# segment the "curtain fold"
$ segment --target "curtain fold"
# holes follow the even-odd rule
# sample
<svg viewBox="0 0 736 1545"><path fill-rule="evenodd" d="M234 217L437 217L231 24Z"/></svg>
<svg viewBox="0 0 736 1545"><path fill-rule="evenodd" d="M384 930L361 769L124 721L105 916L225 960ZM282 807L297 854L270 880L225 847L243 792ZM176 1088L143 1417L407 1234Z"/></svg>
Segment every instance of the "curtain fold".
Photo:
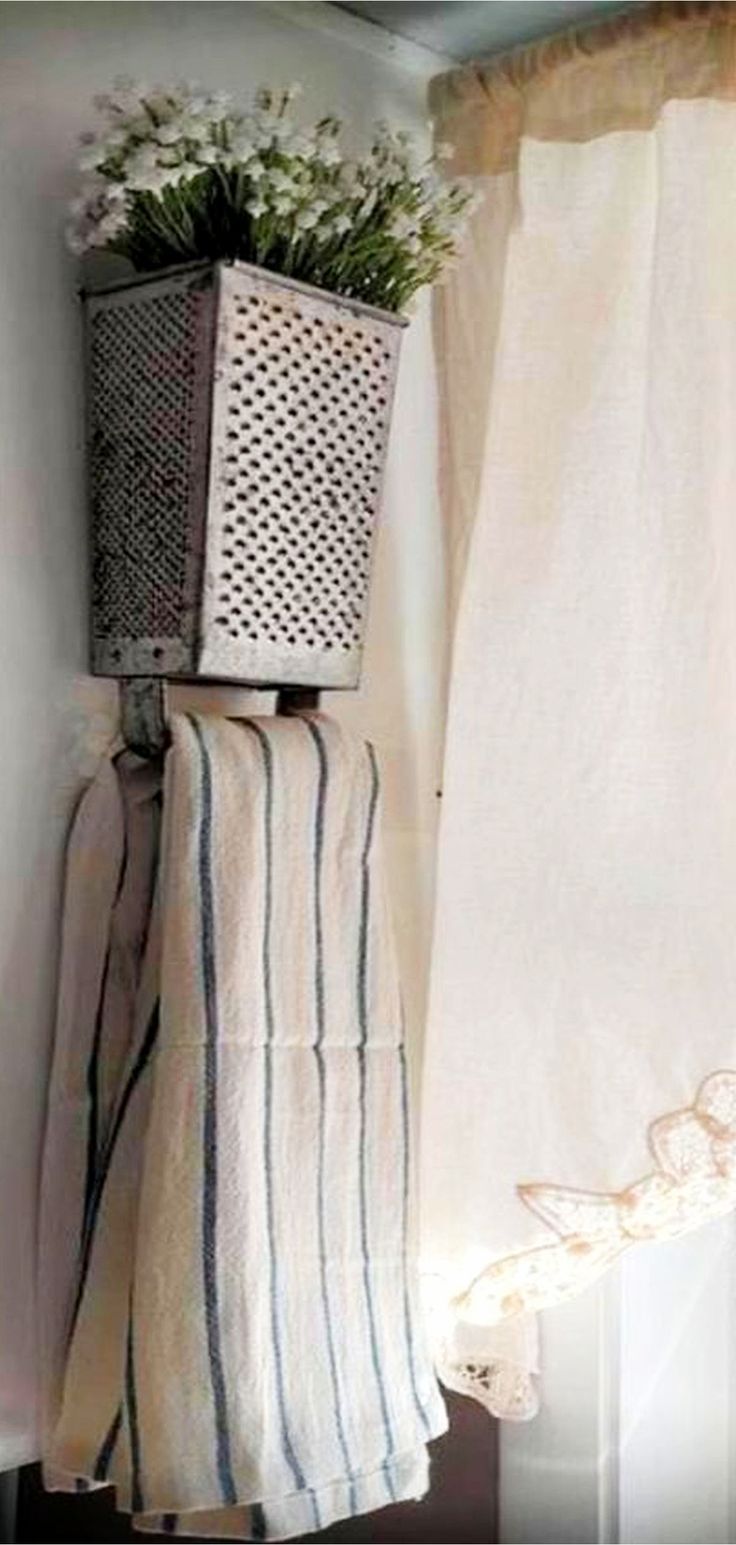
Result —
<svg viewBox="0 0 736 1545"><path fill-rule="evenodd" d="M524 138L581 143L610 132L651 128L667 101L707 98L729 101L736 99L736 21L731 4L664 0L653 4L639 5L605 22L557 35L483 64L472 63L435 78L430 87L430 105L443 140L454 145L454 170L468 175L495 174L516 167Z"/></svg>
<svg viewBox="0 0 736 1545"><path fill-rule="evenodd" d="M734 524L736 373L736 15L728 5L643 7L596 30L538 45L498 64L452 72L433 88L439 137L455 143L459 168L484 179L486 198L467 263L442 293L439 325L450 346L444 370L445 468L458 614L452 669L423 1108L422 1255L438 1365L448 1385L475 1395L501 1416L528 1417L539 1402L533 1314L583 1291L633 1242L672 1237L736 1205L736 529ZM477 347L469 318L478 309Z"/></svg>

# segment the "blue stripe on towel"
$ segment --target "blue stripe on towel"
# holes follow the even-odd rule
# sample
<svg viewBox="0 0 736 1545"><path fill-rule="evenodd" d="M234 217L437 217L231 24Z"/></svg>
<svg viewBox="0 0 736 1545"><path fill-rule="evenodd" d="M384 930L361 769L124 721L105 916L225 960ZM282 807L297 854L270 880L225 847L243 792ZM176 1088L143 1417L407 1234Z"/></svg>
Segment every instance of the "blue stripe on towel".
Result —
<svg viewBox="0 0 736 1545"><path fill-rule="evenodd" d="M264 814L264 842L265 880L262 948L262 961L266 1039L264 1050L264 1112L263 1145L267 1233L268 1239L270 1312L276 1391L279 1412L282 1450L298 1490L308 1490L311 1498L316 1530L322 1526L316 1495L309 1488L294 1447L287 1419L280 1320L280 1293L276 1241L273 1174L273 1055L274 1021L271 974L272 893L273 885L273 800L274 790L273 751L267 733L251 719L243 723L256 736L262 755L265 783Z"/></svg>
<svg viewBox="0 0 736 1545"><path fill-rule="evenodd" d="M371 775L371 790L365 838L361 861L361 903L359 929L357 986L359 1033L358 1061L359 1083L359 1136L358 1140L360 1233L364 1291L370 1338L371 1357L378 1391L386 1446L387 1457L391 1457L396 1449L389 1411L386 1390L381 1366L371 1278L367 1207L367 1136L366 1104L367 1082L366 1049L368 1033L367 981L368 933L370 909L370 874L369 863L372 844L379 788L378 768L373 747L368 743L367 749ZM396 1501L396 1492L388 1465L386 1461L382 1468L391 1501Z"/></svg>
<svg viewBox="0 0 736 1545"><path fill-rule="evenodd" d="M83 1232L86 1227L93 1194L99 1151L99 1070L104 1022L105 999L110 966L112 918L124 886L129 857L129 842L127 826L124 822L121 858L112 905L105 956L101 978L92 1044L86 1074L86 1082L89 1104L86 1170L83 1217Z"/></svg>
<svg viewBox="0 0 736 1545"><path fill-rule="evenodd" d="M194 716L187 715L198 744L200 756L200 810L198 858L201 920L201 966L205 1016L203 1144L202 1259L205 1321L211 1385L214 1405L217 1468L223 1503L234 1506L237 1498L231 1460L226 1391L220 1333L217 1267L218 1135L218 1008L215 951L212 852L213 793L211 759L200 724Z"/></svg>
<svg viewBox="0 0 736 1545"><path fill-rule="evenodd" d="M86 1084L88 1096L88 1117L86 1171L83 1214L83 1230L86 1225L93 1193L97 1166L99 1138L99 1066L102 1036L103 1014L110 961L110 943L109 938L100 982L92 1045L86 1073Z"/></svg>
<svg viewBox="0 0 736 1545"><path fill-rule="evenodd" d="M316 1043L319 1048L323 1044L325 1029L324 968L322 905L322 863L326 798L328 782L328 765L325 745L321 732L315 724L307 720L305 725L313 740L317 754L318 766L318 779L315 812L314 839L314 894L315 980Z"/></svg>
<svg viewBox="0 0 736 1545"><path fill-rule="evenodd" d="M316 1056L319 1096L318 1182L318 1232L322 1301L333 1395L334 1416L340 1448L349 1481L349 1507L351 1516L358 1509L353 1469L348 1447L342 1408L328 1284L325 1205L326 1079L322 1047L325 1031L324 974L322 909L322 865L324 834L324 820L328 781L328 764L324 740L316 724L307 720L306 726L314 741L318 760L318 780L315 813L314 844L314 891Z"/></svg>
<svg viewBox="0 0 736 1545"><path fill-rule="evenodd" d="M399 1049L401 1086L402 1164L402 1228L404 1321L407 1356L414 1403L427 1436L431 1437L431 1426L426 1409L419 1395L417 1380L414 1335L408 1276L408 1215L410 1192L408 1083L405 1048L402 1043Z"/></svg>
<svg viewBox="0 0 736 1545"><path fill-rule="evenodd" d="M157 1038L159 1029L159 1004L156 1000L151 1013L145 1035L125 1084L106 1146L96 1173L80 1248L80 1260L77 1290L69 1333L69 1343L73 1336L89 1269L97 1220L105 1186L110 1169L116 1145L132 1096L148 1062Z"/></svg>
<svg viewBox="0 0 736 1545"><path fill-rule="evenodd" d="M369 861L372 844L379 788L379 777L374 748L366 744L371 773L371 790L367 825L361 861L361 901L359 931L358 966L358 1013L360 1045L365 1048L368 1032L367 982L368 929L370 910L370 878Z"/></svg>
<svg viewBox="0 0 736 1545"><path fill-rule="evenodd" d="M122 1406L118 1406L98 1453L93 1469L93 1478L97 1481L105 1480L108 1476L109 1468L122 1424Z"/></svg>
<svg viewBox="0 0 736 1545"><path fill-rule="evenodd" d="M128 1423L131 1461L131 1508L134 1513L143 1512L144 1506L141 1479L141 1455L134 1359L133 1322L133 1296L131 1290L126 1351L125 1376L125 1399Z"/></svg>

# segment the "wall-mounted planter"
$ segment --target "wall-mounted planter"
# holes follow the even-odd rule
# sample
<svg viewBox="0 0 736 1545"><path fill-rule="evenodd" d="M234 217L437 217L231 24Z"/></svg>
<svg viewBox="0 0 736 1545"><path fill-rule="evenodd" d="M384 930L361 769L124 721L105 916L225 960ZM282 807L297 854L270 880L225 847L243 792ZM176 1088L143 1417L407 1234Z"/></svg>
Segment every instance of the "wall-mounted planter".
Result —
<svg viewBox="0 0 736 1545"><path fill-rule="evenodd" d="M290 684L324 688L358 685L375 526L379 505L402 325L400 318L242 264L200 264L86 295L89 476L92 517L92 667L96 674L221 679L259 685Z"/></svg>

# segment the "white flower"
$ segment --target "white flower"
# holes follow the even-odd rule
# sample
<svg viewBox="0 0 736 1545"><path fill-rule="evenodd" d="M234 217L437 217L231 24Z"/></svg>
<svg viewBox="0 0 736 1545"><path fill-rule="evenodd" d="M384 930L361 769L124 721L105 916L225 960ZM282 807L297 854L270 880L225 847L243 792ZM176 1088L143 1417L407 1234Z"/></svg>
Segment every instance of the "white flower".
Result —
<svg viewBox="0 0 736 1545"><path fill-rule="evenodd" d="M158 193L165 187L181 175L181 169L172 169L164 167L153 167L148 171L139 175L131 186L137 191L143 192Z"/></svg>
<svg viewBox="0 0 736 1545"><path fill-rule="evenodd" d="M345 162L341 168L340 179L341 188L348 194L354 193L359 188L360 182L360 170L353 162Z"/></svg>
<svg viewBox="0 0 736 1545"><path fill-rule="evenodd" d="M172 172L167 172L165 181L188 181L202 175L202 166L193 161L185 161Z"/></svg>
<svg viewBox="0 0 736 1545"><path fill-rule="evenodd" d="M342 159L342 153L336 140L334 138L324 141L318 146L317 155L322 164L328 167L336 165L340 163Z"/></svg>
<svg viewBox="0 0 736 1545"><path fill-rule="evenodd" d="M171 112L171 102L169 94L164 87L157 86L145 97L146 105L150 112L156 117L166 118Z"/></svg>
<svg viewBox="0 0 736 1545"><path fill-rule="evenodd" d="M122 120L128 135L142 141L148 140L154 131L151 121L146 113L125 115Z"/></svg>
<svg viewBox="0 0 736 1545"><path fill-rule="evenodd" d="M71 225L66 228L65 235L66 244L69 251L76 256L82 256L87 249L87 241L76 226Z"/></svg>
<svg viewBox="0 0 736 1545"><path fill-rule="evenodd" d="M134 177L155 169L158 157L158 146L154 143L148 143L137 146L127 162L125 168L129 178Z"/></svg>
<svg viewBox="0 0 736 1545"><path fill-rule="evenodd" d="M181 133L184 138L195 141L204 142L210 139L210 125L204 119L188 114L181 119Z"/></svg>
<svg viewBox="0 0 736 1545"><path fill-rule="evenodd" d="M148 87L142 82L136 83L130 76L117 76L113 83L114 90L109 99L109 111L117 113L130 113L139 112L141 103L146 98Z"/></svg>
<svg viewBox="0 0 736 1545"><path fill-rule="evenodd" d="M404 211L398 211L394 216L389 227L390 232L397 240L402 241L406 239L411 239L416 233L417 228L415 219Z"/></svg>
<svg viewBox="0 0 736 1545"><path fill-rule="evenodd" d="M207 167L221 166L238 173L238 208L233 201L233 218L242 214L242 194L249 195L248 212L254 221L279 221L284 238L294 243L295 277L309 265L300 261L313 242L347 243L351 254L351 284L369 299L372 290L385 301L432 281L459 247L460 234L480 200L474 185L442 177L439 163L451 156L451 146L438 142L433 157L415 165L409 133L380 124L365 155L347 160L340 149L340 120L330 115L306 131L295 125L289 105L300 92L299 84L258 92L254 106L240 110L226 92L211 92L191 81L177 88L137 84L127 77L118 80L112 93L99 96L95 102L105 121L101 133L82 137L80 166L89 173L72 208L73 220L66 237L76 253L112 242L132 217L131 194L162 195L158 216L162 228L177 221L164 189L179 185L182 210L197 201ZM382 224L396 246L398 276L393 281L351 239L354 230L358 241L385 207L389 212Z"/></svg>
<svg viewBox="0 0 736 1545"><path fill-rule="evenodd" d="M111 211L104 216L97 226L97 235L103 240L108 240L113 239L126 224L126 218L124 213L120 211Z"/></svg>
<svg viewBox="0 0 736 1545"><path fill-rule="evenodd" d="M377 199L377 194L373 189L360 204L358 210L358 216L362 219L367 219L374 209Z"/></svg>
<svg viewBox="0 0 736 1545"><path fill-rule="evenodd" d="M230 154L241 163L253 162L254 154L254 148L252 136L244 129L234 131L230 138ZM253 173L253 164L251 164L251 175L256 175L263 169L261 163L255 162L259 172Z"/></svg>
<svg viewBox="0 0 736 1545"><path fill-rule="evenodd" d="M307 160L312 159L317 153L317 141L315 137L300 131L292 132L289 144L290 152L293 156Z"/></svg>
<svg viewBox="0 0 736 1545"><path fill-rule="evenodd" d="M293 136L294 130L293 126L289 119L283 116L277 116L274 120L272 130L272 137L275 144L279 146L282 150L287 150L291 142Z"/></svg>
<svg viewBox="0 0 736 1545"><path fill-rule="evenodd" d="M181 120L172 119L167 122L160 125L156 130L156 138L161 145L170 146L177 143L182 137Z"/></svg>
<svg viewBox="0 0 736 1545"><path fill-rule="evenodd" d="M81 196L89 203L100 198L108 193L111 185L103 175L91 176L84 179L81 186L80 191Z"/></svg>
<svg viewBox="0 0 736 1545"><path fill-rule="evenodd" d="M269 178L270 184L274 191L286 193L296 191L296 184L293 179L287 173L280 169L276 168L270 174Z"/></svg>
<svg viewBox="0 0 736 1545"><path fill-rule="evenodd" d="M173 178L174 172L159 161L159 147L155 144L139 145L125 166L126 186L135 191L157 191Z"/></svg>
<svg viewBox="0 0 736 1545"><path fill-rule="evenodd" d="M207 114L212 122L220 122L229 115L232 105L232 98L228 92L219 91L208 96L207 101Z"/></svg>
<svg viewBox="0 0 736 1545"><path fill-rule="evenodd" d="M103 247L107 246L108 241L113 241L114 236L118 235L118 227L106 226L104 219L99 219L94 226L90 226L87 233L87 247Z"/></svg>
<svg viewBox="0 0 736 1545"><path fill-rule="evenodd" d="M95 142L84 147L78 158L77 164L80 170L84 171L95 170L107 160L107 152L103 142Z"/></svg>

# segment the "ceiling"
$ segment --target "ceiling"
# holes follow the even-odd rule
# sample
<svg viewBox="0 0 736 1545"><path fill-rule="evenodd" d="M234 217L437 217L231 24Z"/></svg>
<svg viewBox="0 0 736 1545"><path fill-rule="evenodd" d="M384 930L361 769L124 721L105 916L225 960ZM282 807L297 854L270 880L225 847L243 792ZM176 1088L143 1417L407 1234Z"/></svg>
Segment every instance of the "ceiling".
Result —
<svg viewBox="0 0 736 1545"><path fill-rule="evenodd" d="M501 52L541 36L600 19L609 13L633 8L624 0L346 0L337 7L459 61Z"/></svg>

